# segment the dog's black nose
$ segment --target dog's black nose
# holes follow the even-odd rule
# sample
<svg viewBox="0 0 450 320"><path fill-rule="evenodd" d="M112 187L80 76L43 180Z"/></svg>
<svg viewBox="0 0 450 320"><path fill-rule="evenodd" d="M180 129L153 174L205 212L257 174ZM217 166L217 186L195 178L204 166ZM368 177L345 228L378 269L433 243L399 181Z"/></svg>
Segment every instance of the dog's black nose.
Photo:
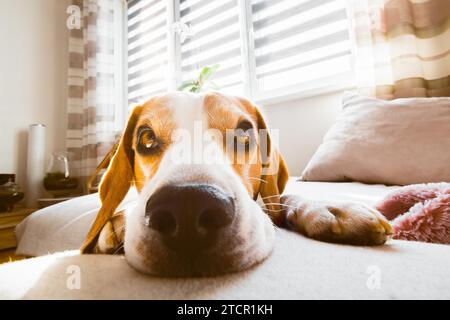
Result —
<svg viewBox="0 0 450 320"><path fill-rule="evenodd" d="M156 191L147 202L145 216L145 221L148 226L161 234L164 243L170 248L180 252L192 253L194 251L205 249L211 246L216 240L219 231L231 226L235 216L235 211L233 198L220 189L214 186L206 184L188 184L184 185L165 186Z"/></svg>

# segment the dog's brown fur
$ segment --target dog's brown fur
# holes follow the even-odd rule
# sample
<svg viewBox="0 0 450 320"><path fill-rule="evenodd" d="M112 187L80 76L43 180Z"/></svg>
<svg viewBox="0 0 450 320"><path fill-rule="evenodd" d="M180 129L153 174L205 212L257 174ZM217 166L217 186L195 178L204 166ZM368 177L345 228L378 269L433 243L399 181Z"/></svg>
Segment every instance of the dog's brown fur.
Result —
<svg viewBox="0 0 450 320"><path fill-rule="evenodd" d="M332 204L328 202L320 203L307 201L295 196L281 196L288 179L288 171L282 156L274 146L270 145L270 136L266 155L258 149L257 164L234 164L233 169L240 177L249 194L255 199L260 195L266 204L267 211L276 225L285 226L287 222L295 230L309 237L324 241L366 245L376 245L384 243L392 230L388 222L376 210L357 204L342 203ZM157 170L162 156L157 155L140 159L134 148L137 127L141 124L150 122L155 133L164 139L168 139L174 127L170 110L164 107L164 96L152 98L146 103L134 109L121 140L118 148L100 185L100 197L102 206L93 224L81 249L82 253L100 252L105 253L117 252L124 235L124 221L122 213L115 214L116 209L133 184L139 192ZM229 111L233 108L239 108L242 114L255 124L258 129L268 129L260 110L251 102L242 98L229 97L218 93L211 93L205 96L204 103L210 126L221 131L234 127L239 120L235 113ZM263 175L264 166L274 166L271 171L277 174ZM146 172L142 172L142 167L146 168ZM263 161L266 157L270 161Z"/></svg>

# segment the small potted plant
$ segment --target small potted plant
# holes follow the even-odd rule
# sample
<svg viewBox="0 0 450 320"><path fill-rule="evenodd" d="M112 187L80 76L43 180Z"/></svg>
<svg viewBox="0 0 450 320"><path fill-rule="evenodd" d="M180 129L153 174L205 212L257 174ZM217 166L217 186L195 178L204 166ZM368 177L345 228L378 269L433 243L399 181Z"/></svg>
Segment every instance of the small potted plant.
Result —
<svg viewBox="0 0 450 320"><path fill-rule="evenodd" d="M194 92L195 93L199 92L203 89L209 88L216 89L219 87L213 83L210 79L213 74L219 69L219 64L215 64L211 66L206 66L201 69L199 75L196 79L189 80L184 82L178 89L180 91Z"/></svg>

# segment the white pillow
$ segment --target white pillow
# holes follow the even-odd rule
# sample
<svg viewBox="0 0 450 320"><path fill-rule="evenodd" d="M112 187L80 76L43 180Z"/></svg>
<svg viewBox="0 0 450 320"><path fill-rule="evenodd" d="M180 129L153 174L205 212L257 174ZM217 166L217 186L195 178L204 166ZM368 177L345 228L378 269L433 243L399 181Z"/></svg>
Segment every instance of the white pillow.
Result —
<svg viewBox="0 0 450 320"><path fill-rule="evenodd" d="M389 185L403 185L419 183L450 181L450 98L408 98L389 101L370 98L348 93L343 100L343 109L335 123L326 134L322 143L308 164L301 177L305 181L326 181L330 182L355 181L366 183L377 183Z"/></svg>
<svg viewBox="0 0 450 320"><path fill-rule="evenodd" d="M68 250L75 250L79 249L86 236L88 231L96 216L101 205L99 200L98 193L79 197L36 211L19 224L15 230L18 243L16 254L30 256L38 256ZM117 210L134 204L137 198L137 193L133 187Z"/></svg>

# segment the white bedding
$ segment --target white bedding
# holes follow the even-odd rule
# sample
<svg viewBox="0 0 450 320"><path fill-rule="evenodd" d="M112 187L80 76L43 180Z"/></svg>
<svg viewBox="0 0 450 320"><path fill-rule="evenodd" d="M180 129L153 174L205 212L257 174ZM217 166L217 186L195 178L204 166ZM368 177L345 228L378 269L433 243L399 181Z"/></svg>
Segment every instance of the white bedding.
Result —
<svg viewBox="0 0 450 320"><path fill-rule="evenodd" d="M100 207L100 202L96 193L74 199L37 211L17 226L16 231L18 242L17 254L29 256L38 256L68 250L79 249ZM297 178L291 178L284 193L298 194L314 200L329 200L356 201L371 205L375 203L395 187L387 187L383 185L369 185L358 183L341 183L307 182L297 181ZM137 198L136 191L130 190L121 207L132 206Z"/></svg>
<svg viewBox="0 0 450 320"><path fill-rule="evenodd" d="M78 255L77 251L46 256L0 265L0 299L202 299L450 299L450 279L448 275L450 264L450 246L401 241L390 241L387 245L379 247L356 247L318 242L288 231L278 230L274 253L259 266L245 272L214 278L168 279L158 278L143 275L131 268L121 256L101 255ZM79 271L80 289L68 287L67 283L74 285L72 276Z"/></svg>
<svg viewBox="0 0 450 320"><path fill-rule="evenodd" d="M56 254L0 265L0 298L7 299L59 298L102 299L313 299L330 299L334 298L351 299L450 299L450 279L447 274L450 267L450 246L390 240L386 245L378 247L360 247L322 243L285 230L278 230L274 253L263 264L244 272L215 278L165 279L146 276L131 269L122 256L96 255L80 255L75 251ZM20 243L18 253L32 252L40 254L60 248L71 249L79 246L99 204L92 195L33 214L19 228ZM286 193L299 193L308 198L339 200L354 200L372 204L377 201L393 188L377 185L366 185L355 183L328 183L296 182L290 180ZM80 289L69 289L67 284L75 269L80 271ZM129 195L128 201L133 201L133 195ZM45 231L46 224L52 231Z"/></svg>
<svg viewBox="0 0 450 320"><path fill-rule="evenodd" d="M92 194L73 199L39 210L35 212L19 224L15 229L18 246L15 254L29 256L38 256L68 250L78 249L81 245L86 236L89 229L95 218L100 207L100 201L97 194ZM118 209L123 208L129 205L133 205L137 197L136 191L132 188Z"/></svg>

